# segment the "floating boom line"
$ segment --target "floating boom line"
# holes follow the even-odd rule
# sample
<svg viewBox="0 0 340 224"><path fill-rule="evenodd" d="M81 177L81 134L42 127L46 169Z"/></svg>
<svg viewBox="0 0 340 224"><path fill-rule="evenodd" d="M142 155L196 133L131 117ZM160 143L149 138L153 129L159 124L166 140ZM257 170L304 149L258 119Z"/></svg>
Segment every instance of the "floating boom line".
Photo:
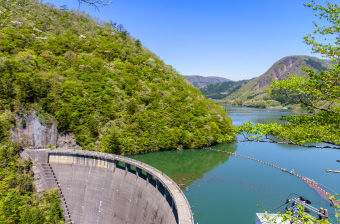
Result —
<svg viewBox="0 0 340 224"><path fill-rule="evenodd" d="M327 192L323 189L318 186L319 185L321 185L326 188L330 190L336 194L334 195L338 195L336 192L325 186L316 182L316 181L310 179L297 174L293 170L289 172L285 168L281 168L272 164L253 158L234 153L216 149L205 147L202 149L208 149L208 150L220 152L225 153L236 156L252 160L257 162L262 163L280 170L284 172L286 172L299 178L305 182L310 186L316 190L320 195L320 197L322 193L325 196L331 196L331 194ZM340 206L340 202L334 199L334 200L327 199L334 205L336 204L336 205ZM337 210L336 206L333 207Z"/></svg>

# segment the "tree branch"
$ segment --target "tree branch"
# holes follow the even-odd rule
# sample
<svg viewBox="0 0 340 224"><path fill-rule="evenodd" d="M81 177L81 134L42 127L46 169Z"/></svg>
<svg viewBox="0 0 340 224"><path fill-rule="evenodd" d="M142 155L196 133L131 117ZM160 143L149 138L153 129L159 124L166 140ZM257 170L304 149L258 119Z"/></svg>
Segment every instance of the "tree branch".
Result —
<svg viewBox="0 0 340 224"><path fill-rule="evenodd" d="M321 89L321 86L319 90L315 88L314 88L311 86L308 87L313 90L319 91L323 94L327 96L335 98L340 100L340 97L332 94L329 94L327 90L323 89ZM330 88L332 89L334 86L334 85Z"/></svg>

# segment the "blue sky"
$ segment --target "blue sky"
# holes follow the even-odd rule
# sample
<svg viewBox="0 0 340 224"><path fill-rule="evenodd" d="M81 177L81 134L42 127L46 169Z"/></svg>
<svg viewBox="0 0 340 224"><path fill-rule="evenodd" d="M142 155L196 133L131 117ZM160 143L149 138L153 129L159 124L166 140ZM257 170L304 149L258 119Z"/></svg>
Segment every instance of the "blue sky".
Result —
<svg viewBox="0 0 340 224"><path fill-rule="evenodd" d="M282 1L274 0L245 0L241 1L231 0L213 0L207 1L195 0L114 0L112 4L97 11L92 7L82 4L80 9L104 21L112 21L123 25L135 38L140 40L143 45L155 53L168 64L173 66L181 75L219 76L235 80L247 79L261 75L275 62L283 57L293 55L311 55L311 47L303 43L303 37L315 30L312 21L317 20L312 9L303 6L311 0L286 0ZM78 0L44 0L43 3L50 2L60 6L64 4L73 9L79 9Z"/></svg>

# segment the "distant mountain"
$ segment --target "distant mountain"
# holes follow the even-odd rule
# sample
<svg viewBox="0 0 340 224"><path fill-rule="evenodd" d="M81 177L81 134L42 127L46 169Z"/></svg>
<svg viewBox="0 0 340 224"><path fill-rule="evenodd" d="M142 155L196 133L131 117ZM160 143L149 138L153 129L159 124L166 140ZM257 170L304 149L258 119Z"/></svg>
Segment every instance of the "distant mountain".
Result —
<svg viewBox="0 0 340 224"><path fill-rule="evenodd" d="M222 99L230 95L238 90L243 86L252 80L242 80L240 81L229 81L217 83L213 83L199 88L204 95L208 98L213 99Z"/></svg>
<svg viewBox="0 0 340 224"><path fill-rule="evenodd" d="M213 83L218 83L227 81L231 81L230 80L226 78L213 76L207 77L195 75L196 76L184 76L186 79L196 87L199 87L197 88Z"/></svg>
<svg viewBox="0 0 340 224"><path fill-rule="evenodd" d="M288 77L294 73L300 76L306 76L307 74L300 68L305 67L315 70L317 72L319 72L331 68L332 62L328 60L325 60L314 57L306 56L289 56L281 59L275 63L262 75L252 80L233 93L226 97L224 101L229 104L248 106L264 107L271 106L278 106L282 104L276 100L263 91L264 89L268 89L270 84L274 81L283 80Z"/></svg>

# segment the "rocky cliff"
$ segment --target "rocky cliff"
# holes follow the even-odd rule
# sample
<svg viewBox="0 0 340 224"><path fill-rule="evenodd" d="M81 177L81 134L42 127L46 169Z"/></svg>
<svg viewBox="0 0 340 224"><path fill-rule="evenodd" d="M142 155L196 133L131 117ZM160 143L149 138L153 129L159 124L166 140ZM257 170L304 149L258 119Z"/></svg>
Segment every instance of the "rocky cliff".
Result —
<svg viewBox="0 0 340 224"><path fill-rule="evenodd" d="M58 133L57 128L57 123L53 118L49 119L49 122L43 122L41 117L39 117L35 111L28 114L16 114L15 119L15 125L11 129L11 140L20 143L24 146L36 146L49 145L56 146Z"/></svg>
<svg viewBox="0 0 340 224"><path fill-rule="evenodd" d="M15 113L15 120L14 124L10 130L11 136L11 140L15 142L19 142L22 146L26 147L33 146L45 146L49 145L52 146L56 146L62 149L77 149L81 147L77 143L75 138L73 134L68 132L64 132L58 133L57 126L57 121L53 118L49 116L37 114L36 111L32 111L28 113Z"/></svg>

